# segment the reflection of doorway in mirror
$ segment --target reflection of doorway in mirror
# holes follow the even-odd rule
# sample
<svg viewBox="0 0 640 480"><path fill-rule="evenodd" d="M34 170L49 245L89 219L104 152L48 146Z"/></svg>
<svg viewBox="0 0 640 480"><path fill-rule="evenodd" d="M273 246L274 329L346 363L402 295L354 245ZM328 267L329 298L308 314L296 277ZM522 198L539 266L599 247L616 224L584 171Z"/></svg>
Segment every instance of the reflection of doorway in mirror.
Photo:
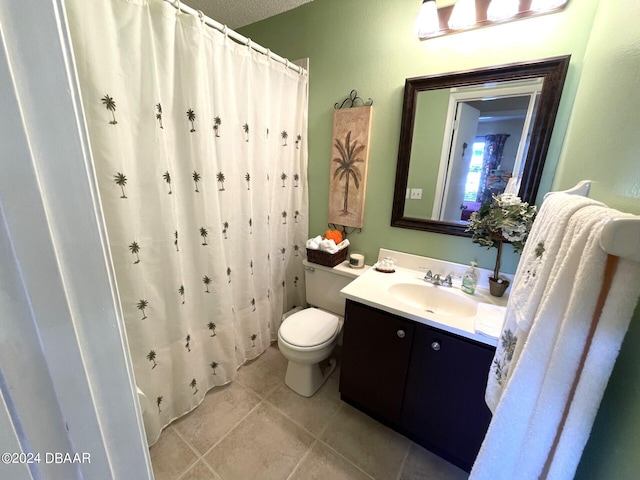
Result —
<svg viewBox="0 0 640 480"><path fill-rule="evenodd" d="M449 159L445 182L445 188L443 196L447 201L441 204L438 216L448 221L459 221L461 213L465 191L466 179L473 151L468 146L473 144L477 131L481 110L465 102L459 102L455 120L455 126L452 137L451 154Z"/></svg>
<svg viewBox="0 0 640 480"><path fill-rule="evenodd" d="M521 82L508 82L490 90L474 88L451 89L449 101L449 109L438 178L439 190L436 194L432 218L447 222L465 223L472 212L477 210L484 201L490 201L492 193L498 194L504 191L510 178L520 178L527 153L531 126L542 83L537 81ZM492 146L491 138L499 137L509 141L504 142L501 156L490 164L484 150ZM465 157L461 157L461 146L464 142L472 146Z"/></svg>

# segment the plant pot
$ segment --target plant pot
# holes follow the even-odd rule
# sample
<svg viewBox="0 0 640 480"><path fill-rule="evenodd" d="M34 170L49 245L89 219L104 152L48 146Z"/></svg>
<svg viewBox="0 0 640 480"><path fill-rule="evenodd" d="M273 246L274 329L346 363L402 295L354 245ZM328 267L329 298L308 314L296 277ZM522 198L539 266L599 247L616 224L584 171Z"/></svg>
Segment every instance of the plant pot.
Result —
<svg viewBox="0 0 640 480"><path fill-rule="evenodd" d="M508 280L502 279L494 279L493 277L489 277L489 281L490 293L492 296L501 297L503 296L510 283Z"/></svg>

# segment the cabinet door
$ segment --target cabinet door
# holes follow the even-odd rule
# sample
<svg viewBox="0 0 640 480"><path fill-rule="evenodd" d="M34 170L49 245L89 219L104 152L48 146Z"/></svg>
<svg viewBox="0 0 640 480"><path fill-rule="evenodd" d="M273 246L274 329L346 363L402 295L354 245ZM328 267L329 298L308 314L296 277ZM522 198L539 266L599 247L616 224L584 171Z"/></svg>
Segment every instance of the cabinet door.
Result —
<svg viewBox="0 0 640 480"><path fill-rule="evenodd" d="M386 420L397 423L400 417L414 329L414 323L351 301L347 301L345 318L340 379L340 390L342 398Z"/></svg>
<svg viewBox="0 0 640 480"><path fill-rule="evenodd" d="M415 330L414 346L408 375L405 400L401 423L420 443L466 470L470 470L477 455L491 418L491 414L484 400L488 371L494 355L495 348L465 339L418 323Z"/></svg>

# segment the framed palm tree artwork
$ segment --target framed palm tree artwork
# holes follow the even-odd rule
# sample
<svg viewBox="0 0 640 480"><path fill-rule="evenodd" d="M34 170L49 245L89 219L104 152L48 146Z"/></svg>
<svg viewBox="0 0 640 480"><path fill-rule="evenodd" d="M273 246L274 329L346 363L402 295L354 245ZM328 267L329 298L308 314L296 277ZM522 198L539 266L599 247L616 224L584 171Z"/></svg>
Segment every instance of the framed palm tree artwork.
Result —
<svg viewBox="0 0 640 480"><path fill-rule="evenodd" d="M329 214L328 223L359 228L363 226L368 161L372 112L371 105L334 110L332 151L330 173L329 198Z"/></svg>

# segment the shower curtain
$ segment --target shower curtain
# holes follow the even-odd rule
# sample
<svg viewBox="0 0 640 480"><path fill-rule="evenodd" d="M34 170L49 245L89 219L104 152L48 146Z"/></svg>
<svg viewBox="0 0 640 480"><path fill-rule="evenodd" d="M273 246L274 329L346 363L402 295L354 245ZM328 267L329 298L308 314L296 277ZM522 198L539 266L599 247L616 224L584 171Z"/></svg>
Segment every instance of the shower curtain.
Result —
<svg viewBox="0 0 640 480"><path fill-rule="evenodd" d="M232 381L240 364L259 355L275 340L282 312L304 302L302 257L307 234L308 205L306 132L307 126L307 77L205 25L199 17L181 13L163 0L67 0L66 5L90 141L136 381L153 405L161 427L196 407L210 388Z"/></svg>

